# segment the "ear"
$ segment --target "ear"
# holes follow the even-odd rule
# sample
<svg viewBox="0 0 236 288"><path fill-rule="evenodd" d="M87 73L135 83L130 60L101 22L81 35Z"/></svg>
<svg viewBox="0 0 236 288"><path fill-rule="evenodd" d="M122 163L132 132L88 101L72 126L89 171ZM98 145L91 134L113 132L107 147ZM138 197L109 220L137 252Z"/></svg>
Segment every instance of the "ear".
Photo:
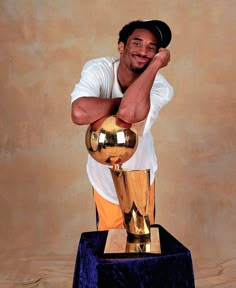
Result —
<svg viewBox="0 0 236 288"><path fill-rule="evenodd" d="M118 52L121 54L123 54L124 49L124 45L125 46L123 42L119 42L118 45Z"/></svg>

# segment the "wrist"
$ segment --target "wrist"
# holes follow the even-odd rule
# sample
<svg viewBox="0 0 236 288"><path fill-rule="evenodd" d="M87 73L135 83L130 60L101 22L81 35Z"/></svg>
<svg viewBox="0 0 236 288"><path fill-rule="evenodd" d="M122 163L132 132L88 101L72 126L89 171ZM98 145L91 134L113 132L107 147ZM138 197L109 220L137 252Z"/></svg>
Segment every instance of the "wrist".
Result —
<svg viewBox="0 0 236 288"><path fill-rule="evenodd" d="M154 57L151 62L149 66L151 66L154 71L157 72L158 72L161 67L162 67L162 63L160 59L158 58L160 57Z"/></svg>
<svg viewBox="0 0 236 288"><path fill-rule="evenodd" d="M112 108L111 113L112 115L116 114L119 108L121 101L122 98L113 98L112 101Z"/></svg>

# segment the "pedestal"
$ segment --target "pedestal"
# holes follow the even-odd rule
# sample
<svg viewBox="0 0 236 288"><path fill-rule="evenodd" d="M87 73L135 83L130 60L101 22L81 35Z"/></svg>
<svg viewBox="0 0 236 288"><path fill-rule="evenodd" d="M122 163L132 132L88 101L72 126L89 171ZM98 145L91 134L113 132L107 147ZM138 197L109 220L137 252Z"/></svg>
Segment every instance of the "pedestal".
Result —
<svg viewBox="0 0 236 288"><path fill-rule="evenodd" d="M194 287L194 278L192 261L190 251L161 226L156 224L151 227L159 227L161 254L151 253L104 253L108 231L95 232L86 232L82 234L79 244L78 249L74 273L73 288L85 288L106 287L119 288L123 287L132 288L146 287L151 288L163 288L174 287L179 288Z"/></svg>

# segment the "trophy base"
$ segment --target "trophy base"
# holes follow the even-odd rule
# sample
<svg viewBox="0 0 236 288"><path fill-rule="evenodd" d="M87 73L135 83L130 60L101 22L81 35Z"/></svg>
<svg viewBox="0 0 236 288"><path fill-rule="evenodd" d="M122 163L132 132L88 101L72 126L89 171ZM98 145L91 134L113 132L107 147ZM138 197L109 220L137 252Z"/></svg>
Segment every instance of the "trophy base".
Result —
<svg viewBox="0 0 236 288"><path fill-rule="evenodd" d="M149 240L140 242L138 241L130 242L128 239L127 233L126 229L113 229L108 231L108 232L104 253L150 253L161 254L161 249L159 233L159 228L157 227L151 227L151 241Z"/></svg>

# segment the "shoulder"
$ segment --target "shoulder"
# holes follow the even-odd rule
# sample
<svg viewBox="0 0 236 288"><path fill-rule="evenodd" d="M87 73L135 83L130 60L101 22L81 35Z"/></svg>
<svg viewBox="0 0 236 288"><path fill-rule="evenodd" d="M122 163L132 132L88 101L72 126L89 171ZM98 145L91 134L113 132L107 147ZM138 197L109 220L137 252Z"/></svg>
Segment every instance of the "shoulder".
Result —
<svg viewBox="0 0 236 288"><path fill-rule="evenodd" d="M155 95L164 96L164 98L168 99L168 101L173 98L174 91L172 86L165 77L164 75L159 72L156 75L151 91L151 95L155 97L157 96Z"/></svg>
<svg viewBox="0 0 236 288"><path fill-rule="evenodd" d="M118 58L120 57L112 56L110 57L104 57L92 59L87 61L84 65L83 70L92 69L98 69L109 70L113 69L113 64L120 59Z"/></svg>
<svg viewBox="0 0 236 288"><path fill-rule="evenodd" d="M164 75L159 72L158 72L155 77L153 85L153 89L154 87L155 89L159 87L159 88L163 88L164 87L169 89L172 90L173 88Z"/></svg>
<svg viewBox="0 0 236 288"><path fill-rule="evenodd" d="M162 81L168 83L168 82L164 75L159 72L158 72L155 77L155 80L153 81Z"/></svg>

